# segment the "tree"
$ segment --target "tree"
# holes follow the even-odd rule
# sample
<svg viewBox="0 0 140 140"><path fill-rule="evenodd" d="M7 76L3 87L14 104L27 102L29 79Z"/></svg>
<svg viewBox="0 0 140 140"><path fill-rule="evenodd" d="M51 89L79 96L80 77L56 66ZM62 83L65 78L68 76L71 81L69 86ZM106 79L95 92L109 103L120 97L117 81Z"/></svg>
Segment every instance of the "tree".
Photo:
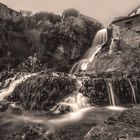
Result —
<svg viewBox="0 0 140 140"><path fill-rule="evenodd" d="M25 10L20 10L20 13L25 17L31 17L33 15L32 12L33 11Z"/></svg>

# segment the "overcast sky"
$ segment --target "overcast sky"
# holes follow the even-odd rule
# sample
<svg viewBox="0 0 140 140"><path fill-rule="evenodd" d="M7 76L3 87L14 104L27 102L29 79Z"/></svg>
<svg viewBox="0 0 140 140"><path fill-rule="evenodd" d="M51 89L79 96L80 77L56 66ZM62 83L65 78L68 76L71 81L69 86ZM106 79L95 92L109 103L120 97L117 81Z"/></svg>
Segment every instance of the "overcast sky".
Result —
<svg viewBox="0 0 140 140"><path fill-rule="evenodd" d="M1 3L3 3L16 10L31 10L32 12L45 11L52 12L57 14L61 14L63 10L67 9L68 8L74 8L80 11L80 13L84 14L91 17L98 19L101 22L106 26L113 20L113 18L120 16L124 16L126 15L139 5L140 5L140 0L0 0Z"/></svg>

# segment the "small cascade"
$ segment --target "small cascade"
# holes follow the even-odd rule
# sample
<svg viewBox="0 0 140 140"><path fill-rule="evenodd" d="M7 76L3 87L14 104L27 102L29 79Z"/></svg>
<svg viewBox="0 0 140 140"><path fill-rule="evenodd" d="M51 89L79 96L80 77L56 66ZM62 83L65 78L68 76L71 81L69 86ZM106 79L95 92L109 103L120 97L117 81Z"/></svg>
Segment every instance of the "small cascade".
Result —
<svg viewBox="0 0 140 140"><path fill-rule="evenodd" d="M89 60L85 59L83 59L79 61L74 64L70 71L70 74L74 74L80 70L84 70L82 71L86 70L89 62Z"/></svg>
<svg viewBox="0 0 140 140"><path fill-rule="evenodd" d="M59 103L52 109L50 109L56 113L60 113L61 111L61 113L70 112L74 112L84 108L90 107L89 103L88 102L88 98L83 95L83 94L79 92L80 87L82 86L82 82L78 80L77 81L77 88L75 92L73 93L74 94L64 99L64 101Z"/></svg>
<svg viewBox="0 0 140 140"><path fill-rule="evenodd" d="M99 30L96 35L95 37L92 45L91 48L88 49L87 52L86 52L81 60L74 64L70 71L71 74L73 74L79 71L80 70L84 71L87 70L88 65L93 61L94 61L95 56L99 53L102 48L102 46L106 43L108 39L108 35L107 30L106 28Z"/></svg>
<svg viewBox="0 0 140 140"><path fill-rule="evenodd" d="M1 90L0 91L0 102L2 100L7 96L12 93L16 86L25 81L25 80L33 75L36 75L34 74L29 74L21 76L21 75L18 74L16 75L12 78L10 78L10 80L9 85L9 86ZM6 83L8 82L6 81L9 81L9 80L6 80L5 84Z"/></svg>
<svg viewBox="0 0 140 140"><path fill-rule="evenodd" d="M112 84L111 82L108 82L109 91L110 99L112 101L109 101L113 104L111 105L114 106L116 105L115 100L115 98Z"/></svg>
<svg viewBox="0 0 140 140"><path fill-rule="evenodd" d="M137 104L137 102L135 90L133 85L130 79L128 80L131 87L132 93L134 104Z"/></svg>

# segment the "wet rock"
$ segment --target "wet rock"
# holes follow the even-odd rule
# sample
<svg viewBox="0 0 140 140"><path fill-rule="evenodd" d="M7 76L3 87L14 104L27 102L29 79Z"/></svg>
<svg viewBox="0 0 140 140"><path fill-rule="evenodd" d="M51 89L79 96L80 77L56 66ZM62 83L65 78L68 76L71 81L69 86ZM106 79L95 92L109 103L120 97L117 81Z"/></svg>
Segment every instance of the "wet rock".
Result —
<svg viewBox="0 0 140 140"><path fill-rule="evenodd" d="M61 103L57 104L52 110L54 113L63 113L61 114L66 113L74 111L73 110L71 106L69 104L65 103Z"/></svg>
<svg viewBox="0 0 140 140"><path fill-rule="evenodd" d="M108 73L102 73L97 75L96 74L90 75L90 74L81 78L83 84L80 90L85 96L89 97L91 103L98 105L112 105L109 83L111 83L116 105L133 104L140 103L140 94L139 90L140 88L140 84L139 75L137 76L134 75L134 78L132 75L129 79L130 75L125 77L126 76L122 73L118 74Z"/></svg>
<svg viewBox="0 0 140 140"><path fill-rule="evenodd" d="M10 103L6 101L0 101L0 112L2 112L6 111L9 107Z"/></svg>
<svg viewBox="0 0 140 140"><path fill-rule="evenodd" d="M99 140L100 134L101 136L101 131L102 127L100 126L94 126L96 127L92 127L92 129L88 132L84 138L86 140L94 140L92 139L96 140ZM90 137L90 138L89 139L89 137Z"/></svg>
<svg viewBox="0 0 140 140"><path fill-rule="evenodd" d="M85 137L85 140L93 140L91 139L100 140L112 140L127 139L131 139L140 138L140 122L139 120L140 114L139 110L135 109L131 109L123 111L119 114L117 113L113 115L114 116L108 118L107 122L105 122L101 125L93 127L87 134Z"/></svg>
<svg viewBox="0 0 140 140"><path fill-rule="evenodd" d="M11 104L9 108L11 111L11 113L19 115L21 115L23 111L23 108L19 106L14 105L16 104Z"/></svg>
<svg viewBox="0 0 140 140"><path fill-rule="evenodd" d="M59 102L63 100L63 98L64 98L73 93L76 89L76 79L71 76L67 74L61 73L57 73L55 74L51 72L47 73L43 72L42 73L38 73L38 74L29 78L24 82L18 85L14 90L10 96L8 97L7 98L8 101L16 102L18 106L19 105L20 105L25 109L40 109L47 110L51 108L57 104Z"/></svg>

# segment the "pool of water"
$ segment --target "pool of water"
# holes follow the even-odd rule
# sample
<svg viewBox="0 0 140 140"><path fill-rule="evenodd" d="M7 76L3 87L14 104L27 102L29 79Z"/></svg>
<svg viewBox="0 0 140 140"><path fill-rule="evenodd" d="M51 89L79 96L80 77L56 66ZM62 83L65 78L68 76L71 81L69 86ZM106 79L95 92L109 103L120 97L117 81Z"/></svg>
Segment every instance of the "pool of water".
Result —
<svg viewBox="0 0 140 140"><path fill-rule="evenodd" d="M45 131L44 135L50 139L53 140L79 140L83 139L83 138L91 128L92 126L96 126L97 124L101 124L110 116L117 112L120 112L127 108L115 107L86 107L88 108L81 109L77 111L68 113L66 114L56 114L52 112L38 111L25 111L19 114L17 114L11 110L7 110L6 112L1 113L0 118L0 132L6 135L13 133L15 133L21 129L25 123L27 124L31 124L38 125L39 127L44 129Z"/></svg>

